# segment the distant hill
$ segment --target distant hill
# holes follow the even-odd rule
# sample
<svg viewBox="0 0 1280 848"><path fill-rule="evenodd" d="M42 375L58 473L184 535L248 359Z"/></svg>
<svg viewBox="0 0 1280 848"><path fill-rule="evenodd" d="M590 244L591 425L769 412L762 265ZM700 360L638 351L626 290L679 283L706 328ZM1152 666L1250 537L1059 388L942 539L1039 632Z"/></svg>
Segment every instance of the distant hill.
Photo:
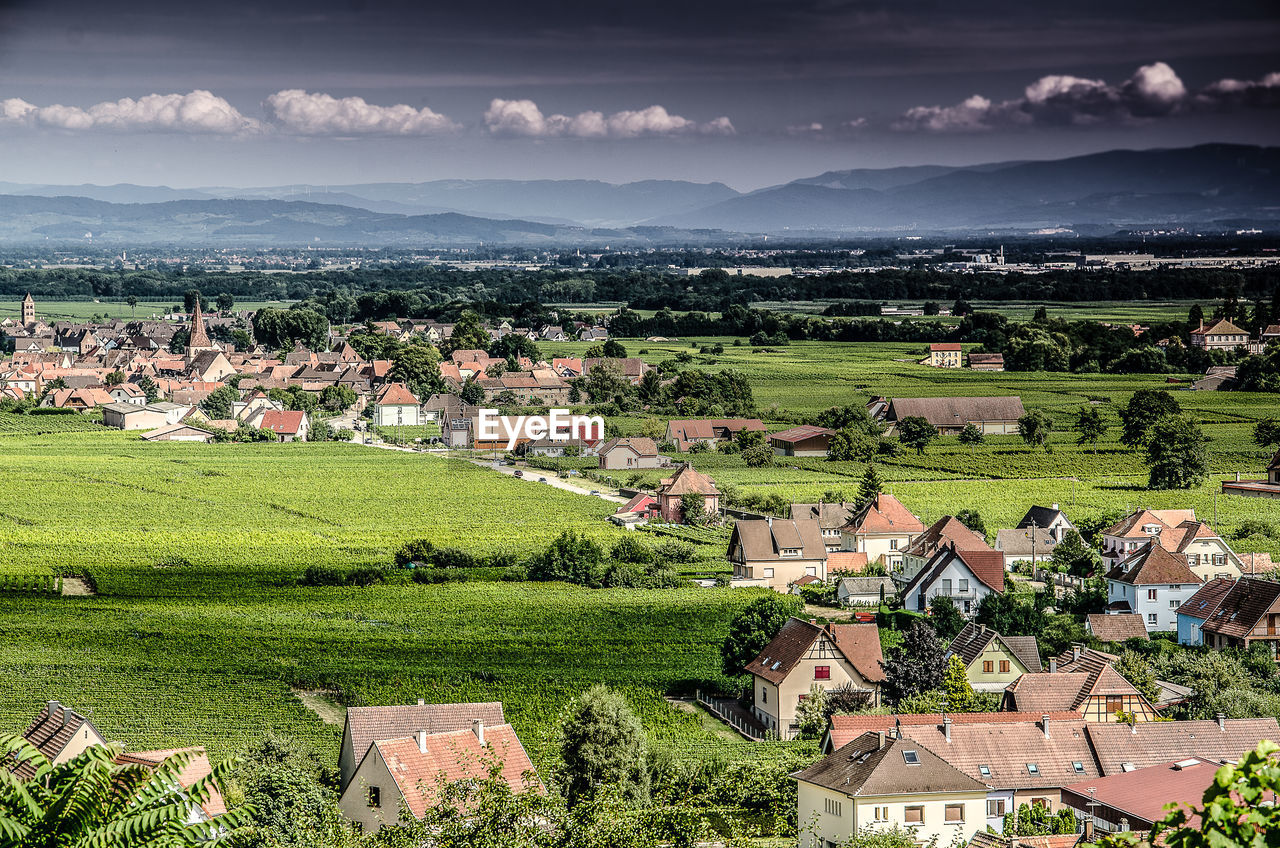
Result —
<svg viewBox="0 0 1280 848"><path fill-rule="evenodd" d="M706 227L740 231L775 232L798 229L819 231L974 230L1054 226L1204 223L1222 219L1280 221L1280 148L1217 144L1172 150L1116 151L1052 161L1008 163L949 169L932 167L834 172L751 193L690 212L656 219L652 222L679 227Z"/></svg>

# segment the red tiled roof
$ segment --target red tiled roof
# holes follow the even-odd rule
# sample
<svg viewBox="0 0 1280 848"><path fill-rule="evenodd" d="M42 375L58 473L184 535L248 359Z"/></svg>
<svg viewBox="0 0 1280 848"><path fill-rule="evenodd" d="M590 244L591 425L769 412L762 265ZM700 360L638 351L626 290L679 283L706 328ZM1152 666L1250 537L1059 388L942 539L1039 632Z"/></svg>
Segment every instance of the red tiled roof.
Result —
<svg viewBox="0 0 1280 848"><path fill-rule="evenodd" d="M828 574L843 573L859 573L866 568L868 561L866 552L832 551L827 554Z"/></svg>
<svg viewBox="0 0 1280 848"><path fill-rule="evenodd" d="M957 548L954 553L969 567L975 577L997 592L1003 592L1005 584L1004 554L1000 552L988 549L984 550L968 550Z"/></svg>
<svg viewBox="0 0 1280 848"><path fill-rule="evenodd" d="M1135 830L1148 830L1151 824L1165 817L1164 805L1172 803L1187 806L1198 805L1205 791L1213 781L1220 763L1198 757L1188 757L1150 767L1086 780L1063 788L1063 801L1083 811L1092 810L1091 803L1096 803L1100 815L1106 817L1106 807L1126 817ZM1187 823L1194 829L1199 817L1192 817Z"/></svg>
<svg viewBox="0 0 1280 848"><path fill-rule="evenodd" d="M663 479L660 484L658 491L661 495L677 496L689 493L705 495L718 495L719 493L712 478L695 470L686 462L672 477Z"/></svg>
<svg viewBox="0 0 1280 848"><path fill-rule="evenodd" d="M188 789L198 781L209 776L212 769L206 750L202 745L188 748L121 753L114 761L119 764L138 764L154 769L172 756L179 753L188 753L193 756L188 763L179 773L178 782L183 789ZM215 785L206 801L200 805L204 812L211 818L227 812L224 797Z"/></svg>
<svg viewBox="0 0 1280 848"><path fill-rule="evenodd" d="M1120 613L1116 614L1089 614L1086 621L1089 631L1102 642L1121 642L1133 638L1148 640L1149 636L1140 614L1136 613Z"/></svg>
<svg viewBox="0 0 1280 848"><path fill-rule="evenodd" d="M410 736L420 731L430 734L469 729L475 720L483 721L486 726L504 725L503 705L499 702L395 705L352 707L347 709L345 735L350 737L355 763L363 758L372 742L378 739L388 739Z"/></svg>
<svg viewBox="0 0 1280 848"><path fill-rule="evenodd" d="M922 533L925 528L921 521L913 514L893 495L879 494L877 498L852 517L848 525L841 529L851 533L900 533L915 534Z"/></svg>
<svg viewBox="0 0 1280 848"><path fill-rule="evenodd" d="M1190 568L1185 558L1171 553L1153 540L1141 548L1128 558L1116 564L1106 575L1107 579L1134 585L1169 584L1200 584L1201 580Z"/></svg>
<svg viewBox="0 0 1280 848"><path fill-rule="evenodd" d="M769 440L787 443L793 443L798 442L819 436L830 436L834 434L833 430L827 428L810 425L802 425L769 435Z"/></svg>
<svg viewBox="0 0 1280 848"><path fill-rule="evenodd" d="M375 402L380 405L418 405L418 400L403 383L391 383L384 387L377 395Z"/></svg>
<svg viewBox="0 0 1280 848"><path fill-rule="evenodd" d="M928 558L943 544L953 544L957 549L987 551L992 550L984 539L953 516L945 516L933 524L922 533L905 549L905 553Z"/></svg>
<svg viewBox="0 0 1280 848"><path fill-rule="evenodd" d="M301 411L278 411L268 410L263 413L259 426L260 429L266 429L279 434L295 435L299 433L305 420L305 413Z"/></svg>

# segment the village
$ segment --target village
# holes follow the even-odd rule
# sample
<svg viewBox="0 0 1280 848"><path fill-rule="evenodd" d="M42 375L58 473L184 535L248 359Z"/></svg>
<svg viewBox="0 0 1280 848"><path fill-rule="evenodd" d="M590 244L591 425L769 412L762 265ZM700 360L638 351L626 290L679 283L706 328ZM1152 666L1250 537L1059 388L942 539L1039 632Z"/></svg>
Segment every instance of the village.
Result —
<svg viewBox="0 0 1280 848"><path fill-rule="evenodd" d="M1209 650L1245 657L1273 684L1280 657L1280 585L1269 553L1240 552L1194 508L1135 508L1104 524L1073 521L1071 506L1029 503L1013 526L986 528L971 510L944 515L928 525L868 465L855 498L790 502L770 510L729 504L713 473L690 460L729 453L758 465L832 459L849 426L768 426L762 417L670 417L660 432L624 434L611 423L564 437L530 438L523 420L609 395L593 383L652 390L673 380L610 337L607 319L531 328L388 321L332 328L314 350L298 341L279 351L252 342L256 316L229 308L206 312L196 298L190 311L139 321L45 322L28 294L19 320L4 320L7 359L0 367L0 399L33 419L78 414L151 443L355 441L363 446L467 458L480 467L611 501L607 523L638 536L666 533L720 547L725 574L694 577L692 584L760 593L733 625L747 646L725 668L744 682L741 693L697 690L693 702L734 736L760 744L809 739L819 747L811 763L784 776L800 846L838 846L868 830L906 832L916 844L1067 848L1115 833L1150 831L1169 802L1195 804L1224 767L1280 733L1275 715L1230 715L1206 686L1163 679L1156 672ZM500 702L434 703L351 706L343 711L335 802L345 822L363 834L428 820L448 795L442 784L491 776L516 793L549 791ZM50 700L20 733L30 746L9 768L21 782L101 750L117 765L174 774L193 820L215 826L229 810L205 747L138 751L113 743L70 701ZM924 446L943 435L971 441L1023 433L1028 413L1018 395L872 398L852 416L879 434ZM1003 357L936 342L919 366L1000 373ZM1229 351L1251 344L1247 333L1222 318L1192 330L1191 345ZM1261 480L1223 480L1223 496L1280 497L1280 453ZM585 356L535 358L538 342L590 342ZM359 353L373 338L394 352L384 359ZM489 408L500 409L498 433L486 433L481 421ZM1207 376L1219 388L1235 374L1221 368Z"/></svg>

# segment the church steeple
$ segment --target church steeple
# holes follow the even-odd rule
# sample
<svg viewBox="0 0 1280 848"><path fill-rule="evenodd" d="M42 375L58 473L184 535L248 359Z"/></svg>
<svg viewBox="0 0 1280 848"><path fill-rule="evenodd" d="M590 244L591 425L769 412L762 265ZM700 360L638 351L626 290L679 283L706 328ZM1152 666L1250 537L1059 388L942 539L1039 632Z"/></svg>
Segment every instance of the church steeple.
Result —
<svg viewBox="0 0 1280 848"><path fill-rule="evenodd" d="M21 308L22 324L25 326L35 323L35 304L33 299L29 292L28 292L22 302Z"/></svg>
<svg viewBox="0 0 1280 848"><path fill-rule="evenodd" d="M210 340L205 327L199 299L197 299L193 310L187 350L189 354L205 351L217 350Z"/></svg>

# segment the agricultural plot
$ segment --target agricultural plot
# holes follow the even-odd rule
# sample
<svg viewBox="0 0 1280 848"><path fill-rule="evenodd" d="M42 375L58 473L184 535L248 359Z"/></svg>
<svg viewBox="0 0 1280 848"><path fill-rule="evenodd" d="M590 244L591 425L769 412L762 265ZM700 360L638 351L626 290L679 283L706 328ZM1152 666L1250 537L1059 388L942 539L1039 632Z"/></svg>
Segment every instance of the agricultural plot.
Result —
<svg viewBox="0 0 1280 848"><path fill-rule="evenodd" d="M40 414L30 415L6 413L0 413L0 436L32 436L59 433L94 432L104 432L100 416L88 416L80 414Z"/></svg>
<svg viewBox="0 0 1280 848"><path fill-rule="evenodd" d="M88 319L96 315L130 320L135 319L149 319L163 315L176 303L182 303L181 297L157 301L139 301L135 307L130 307L124 300L61 300L46 300L35 294L37 318L49 322L63 320L71 321ZM21 298L0 299L0 319L21 317ZM257 309L265 307L287 308L289 301L237 301L234 307L236 311Z"/></svg>

